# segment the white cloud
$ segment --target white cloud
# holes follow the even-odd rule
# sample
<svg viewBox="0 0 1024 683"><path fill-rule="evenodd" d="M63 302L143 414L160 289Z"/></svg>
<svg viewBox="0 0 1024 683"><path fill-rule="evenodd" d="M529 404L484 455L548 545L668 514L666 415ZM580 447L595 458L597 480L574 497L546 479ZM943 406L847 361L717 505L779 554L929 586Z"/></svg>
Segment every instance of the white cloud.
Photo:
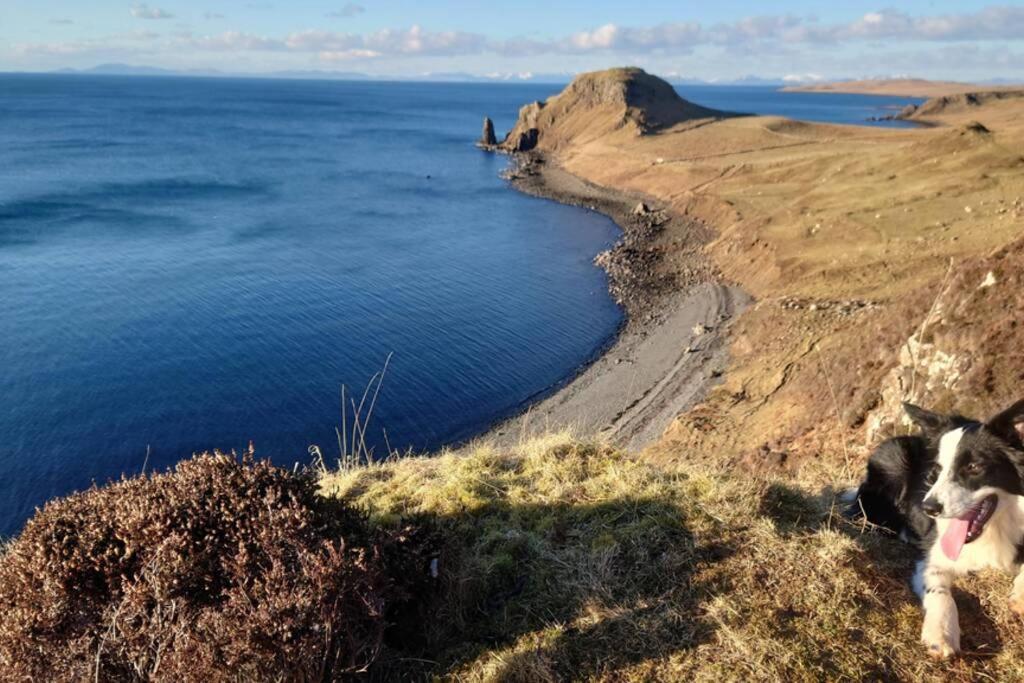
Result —
<svg viewBox="0 0 1024 683"><path fill-rule="evenodd" d="M344 5L340 10L329 12L326 16L333 18L341 18L352 17L363 13L367 10L364 6L351 2Z"/></svg>
<svg viewBox="0 0 1024 683"><path fill-rule="evenodd" d="M545 46L550 51L588 52L593 51L628 51L655 52L671 50L675 52L688 51L694 46L701 43L704 32L699 24L692 22L663 23L653 27L625 27L610 23L593 30L573 34L563 41L556 41Z"/></svg>
<svg viewBox="0 0 1024 683"><path fill-rule="evenodd" d="M220 51L269 51L286 49L286 45L281 41L242 32L229 31L216 36L206 36L194 38L190 37L188 41L192 47L203 50Z"/></svg>
<svg viewBox="0 0 1024 683"><path fill-rule="evenodd" d="M384 53L411 55L447 56L465 54L477 54L488 50L488 40L484 35L458 31L429 32L416 25L406 30L396 30L388 29L369 34L364 41L366 47Z"/></svg>
<svg viewBox="0 0 1024 683"><path fill-rule="evenodd" d="M14 52L20 55L63 56L82 55L105 55L113 57L120 55L132 55L148 49L154 41L160 38L159 34L148 31L134 31L128 33L106 36L97 39L51 43L22 43L13 45Z"/></svg>
<svg viewBox="0 0 1024 683"><path fill-rule="evenodd" d="M130 12L132 17L140 19L155 20L168 19L173 18L174 15L161 8L155 7L151 7L144 3L137 3L131 6Z"/></svg>
<svg viewBox="0 0 1024 683"><path fill-rule="evenodd" d="M786 83L791 83L795 84L802 83L808 83L819 82L825 80L825 77L819 74L809 73L805 74L787 74L781 79Z"/></svg>
<svg viewBox="0 0 1024 683"><path fill-rule="evenodd" d="M620 31L619 27L614 24L606 24L592 31L577 33L569 37L569 43L575 48L580 50L607 49L614 46Z"/></svg>
<svg viewBox="0 0 1024 683"><path fill-rule="evenodd" d="M450 56L468 54L478 54L487 50L488 46L487 38L479 34L454 31L430 32L415 25L408 29L387 29L368 34L343 33L319 30L309 30L290 34L282 41L267 40L266 49L285 49L293 51L334 55L335 60L347 54L347 58L413 55L432 56Z"/></svg>
<svg viewBox="0 0 1024 683"><path fill-rule="evenodd" d="M1024 36L1024 6L990 6L973 13L913 17L905 13L893 10L870 13L836 32L840 38L897 38L926 41L1017 40Z"/></svg>
<svg viewBox="0 0 1024 683"><path fill-rule="evenodd" d="M340 62L373 59L383 56L380 52L364 49L348 49L350 50L330 51L322 51L318 53L318 60L325 62Z"/></svg>
<svg viewBox="0 0 1024 683"><path fill-rule="evenodd" d="M291 34L283 41L283 45L288 49L296 51L321 52L343 52L348 50L361 48L365 42L364 38L357 34L348 34L319 30L309 30Z"/></svg>
<svg viewBox="0 0 1024 683"><path fill-rule="evenodd" d="M214 35L112 36L89 41L22 45L15 48L20 54L82 54L101 50L106 54L165 56L171 61L186 53L196 62L206 53L282 53L281 60L333 62L419 58L450 58L473 55L490 58L489 69L506 69L495 60L563 56L566 63L584 62L587 56L605 56L655 63L663 59L683 58L699 48L714 55L714 50L727 50L732 61L749 60L761 69L775 64L776 73L792 72L793 78L806 78L835 64L833 45L863 46L846 52L857 52L865 63L872 63L897 50L937 51L931 46L944 45L967 56L968 48L991 44L986 54L994 59L1000 55L1001 41L1024 42L1024 6L991 6L972 12L913 16L895 9L873 11L848 22L826 23L808 16L782 15L748 17L734 22L705 25L694 22L671 22L648 26L631 26L609 23L567 35L544 38L495 39L481 33L427 30L418 25L361 33L313 29L266 36L232 30ZM165 9L140 3L132 6L131 13L137 18L164 19L172 17ZM363 11L361 4L343 4L337 14L355 15ZM206 19L223 19L221 14L205 13ZM954 71L957 59L946 58ZM1005 57L995 62L1010 68ZM527 68L537 68L537 64L522 64ZM229 67L223 58L219 65Z"/></svg>

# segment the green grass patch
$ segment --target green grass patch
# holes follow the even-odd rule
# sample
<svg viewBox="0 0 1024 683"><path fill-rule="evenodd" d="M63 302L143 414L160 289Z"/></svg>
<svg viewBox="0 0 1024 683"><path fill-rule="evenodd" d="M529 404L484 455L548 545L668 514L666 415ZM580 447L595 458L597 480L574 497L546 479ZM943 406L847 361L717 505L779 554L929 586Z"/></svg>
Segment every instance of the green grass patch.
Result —
<svg viewBox="0 0 1024 683"><path fill-rule="evenodd" d="M321 491L366 509L372 523L390 529L411 521L432 529L442 540L436 560L437 575L428 611L414 637L394 638L376 669L377 677L434 677L470 681L639 680L971 680L986 676L1005 681L1024 674L1020 630L1004 605L1011 584L1007 577L987 576L967 582L959 595L967 656L950 664L931 663L917 642L921 613L907 584L914 555L908 546L850 525L834 514L834 496L797 481L764 480L701 463L658 466L606 446L580 443L559 433L503 453L485 444L430 458L410 458L322 478Z"/></svg>

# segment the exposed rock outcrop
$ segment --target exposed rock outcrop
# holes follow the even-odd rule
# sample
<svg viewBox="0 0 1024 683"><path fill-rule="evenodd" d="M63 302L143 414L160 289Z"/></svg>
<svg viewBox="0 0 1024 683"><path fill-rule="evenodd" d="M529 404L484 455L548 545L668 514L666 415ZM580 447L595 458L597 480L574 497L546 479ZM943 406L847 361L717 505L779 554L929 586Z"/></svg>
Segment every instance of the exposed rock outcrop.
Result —
<svg viewBox="0 0 1024 683"><path fill-rule="evenodd" d="M495 134L493 122L489 117L485 117L483 121L483 125L481 137L478 143L479 146L488 148L493 147L497 144L497 140Z"/></svg>
<svg viewBox="0 0 1024 683"><path fill-rule="evenodd" d="M913 104L909 104L904 107L899 113L896 118L899 119L907 119L911 117L916 113L918 109L918 105Z"/></svg>
<svg viewBox="0 0 1024 683"><path fill-rule="evenodd" d="M695 105L681 98L669 83L638 68L629 67L580 74L561 93L543 102L534 102L520 109L518 120L499 148L511 152L529 151L535 148L552 150L571 142L598 138L619 131L640 135L689 120L721 118L730 114Z"/></svg>
<svg viewBox="0 0 1024 683"><path fill-rule="evenodd" d="M1019 240L985 257L974 258L956 266L935 301L929 314L901 347L897 362L881 385L879 404L865 420L867 443L872 444L905 424L900 402L908 401L943 410L955 410L972 415L984 415L998 407L1020 398L1024 384L1024 295L1024 240Z"/></svg>
<svg viewBox="0 0 1024 683"><path fill-rule="evenodd" d="M1024 98L1024 90L994 90L990 91L971 92L932 98L917 107L911 112L909 107L900 113L900 118L915 119L923 119L943 114L966 111L994 101Z"/></svg>

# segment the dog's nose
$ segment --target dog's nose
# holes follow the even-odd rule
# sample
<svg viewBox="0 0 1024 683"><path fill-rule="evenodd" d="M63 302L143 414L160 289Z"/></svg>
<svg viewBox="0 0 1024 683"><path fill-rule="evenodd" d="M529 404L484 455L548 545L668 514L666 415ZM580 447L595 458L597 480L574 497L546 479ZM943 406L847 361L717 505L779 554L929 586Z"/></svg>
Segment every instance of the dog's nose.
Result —
<svg viewBox="0 0 1024 683"><path fill-rule="evenodd" d="M943 507L941 503L936 500L935 498L929 497L922 502L922 510L928 515L932 517L937 517L941 515L943 511Z"/></svg>

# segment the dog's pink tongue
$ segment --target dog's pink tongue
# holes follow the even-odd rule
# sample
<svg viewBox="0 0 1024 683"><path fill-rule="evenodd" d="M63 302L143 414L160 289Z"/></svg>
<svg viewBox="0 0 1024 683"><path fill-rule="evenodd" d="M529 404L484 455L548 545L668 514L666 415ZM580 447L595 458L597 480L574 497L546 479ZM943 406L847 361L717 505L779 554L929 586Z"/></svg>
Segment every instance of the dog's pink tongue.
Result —
<svg viewBox="0 0 1024 683"><path fill-rule="evenodd" d="M940 541L942 550L949 559L953 561L957 560L965 544L970 524L970 520L958 519L955 518L950 520L947 528Z"/></svg>

